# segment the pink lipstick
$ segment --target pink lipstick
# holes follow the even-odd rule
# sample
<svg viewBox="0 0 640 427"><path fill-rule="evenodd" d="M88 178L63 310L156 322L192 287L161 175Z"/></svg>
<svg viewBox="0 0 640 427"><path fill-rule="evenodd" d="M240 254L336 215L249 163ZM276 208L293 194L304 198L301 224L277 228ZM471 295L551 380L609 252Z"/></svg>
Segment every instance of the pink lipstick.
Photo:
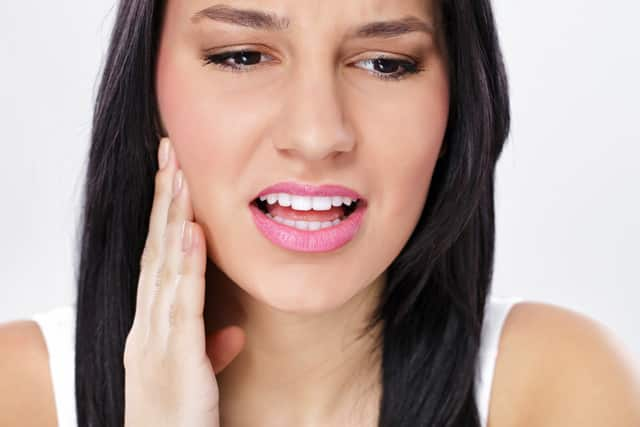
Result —
<svg viewBox="0 0 640 427"><path fill-rule="evenodd" d="M287 182L271 186L261 191L249 205L254 221L260 233L273 243L285 249L302 252L328 252L336 250L345 245L355 237L360 227L367 209L367 201L355 191L339 185L329 185L317 186Z"/></svg>

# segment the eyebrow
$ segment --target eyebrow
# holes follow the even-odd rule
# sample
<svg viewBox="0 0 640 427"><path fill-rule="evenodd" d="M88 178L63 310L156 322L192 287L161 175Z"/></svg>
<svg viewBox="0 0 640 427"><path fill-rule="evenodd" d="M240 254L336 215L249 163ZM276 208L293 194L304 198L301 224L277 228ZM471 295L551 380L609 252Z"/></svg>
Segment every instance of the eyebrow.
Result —
<svg viewBox="0 0 640 427"><path fill-rule="evenodd" d="M248 9L239 9L220 4L211 6L195 13L190 20L195 24L205 18L215 21L223 22L264 31L282 31L289 28L290 22L288 18L261 11ZM349 34L351 38L389 38L415 32L423 32L431 36L434 31L432 26L420 18L413 16L409 16L396 20L370 22L358 27Z"/></svg>

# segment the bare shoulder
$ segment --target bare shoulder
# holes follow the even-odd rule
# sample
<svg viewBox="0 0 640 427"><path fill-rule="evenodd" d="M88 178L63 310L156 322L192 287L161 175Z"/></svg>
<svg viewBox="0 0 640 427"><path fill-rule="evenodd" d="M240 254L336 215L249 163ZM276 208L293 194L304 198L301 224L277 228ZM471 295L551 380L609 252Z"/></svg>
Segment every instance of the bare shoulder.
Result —
<svg viewBox="0 0 640 427"><path fill-rule="evenodd" d="M57 426L56 412L50 374L46 344L37 323L31 320L20 320L7 323L0 324L0 391L0 425L8 427L15 426Z"/></svg>
<svg viewBox="0 0 640 427"><path fill-rule="evenodd" d="M516 426L534 427L541 426L585 427L596 426L623 427L640 426L640 376L637 363L615 334L602 324L583 314L555 305L536 302L522 302L513 307L504 323L496 365L489 410L489 427Z"/></svg>

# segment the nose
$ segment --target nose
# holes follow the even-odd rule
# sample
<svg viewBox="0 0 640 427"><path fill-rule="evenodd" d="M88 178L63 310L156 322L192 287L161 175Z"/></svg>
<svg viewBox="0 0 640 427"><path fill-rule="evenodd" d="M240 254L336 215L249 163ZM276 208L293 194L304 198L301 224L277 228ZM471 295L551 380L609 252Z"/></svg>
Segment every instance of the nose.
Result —
<svg viewBox="0 0 640 427"><path fill-rule="evenodd" d="M280 151L307 161L317 161L334 157L341 153L352 151L355 145L354 136L345 117L344 101L339 89L334 72L326 72L319 66L311 67L307 64L305 68L299 70L288 88L278 126L280 131L273 139L273 145Z"/></svg>

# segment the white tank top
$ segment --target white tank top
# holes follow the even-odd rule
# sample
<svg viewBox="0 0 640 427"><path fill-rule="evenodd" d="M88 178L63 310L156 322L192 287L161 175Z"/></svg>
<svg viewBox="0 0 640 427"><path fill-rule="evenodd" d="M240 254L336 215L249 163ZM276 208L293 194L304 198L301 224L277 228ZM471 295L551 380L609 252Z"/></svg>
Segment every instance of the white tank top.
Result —
<svg viewBox="0 0 640 427"><path fill-rule="evenodd" d="M75 341L75 305L67 305L34 314L30 317L40 326L48 350L50 369L59 427L77 427L75 407L75 353L74 349ZM523 299L516 297L506 297L490 296L487 300L484 323L482 331L481 342L477 363L477 374L475 382L475 394L482 427L487 426L490 395L501 330L505 319L511 307Z"/></svg>

